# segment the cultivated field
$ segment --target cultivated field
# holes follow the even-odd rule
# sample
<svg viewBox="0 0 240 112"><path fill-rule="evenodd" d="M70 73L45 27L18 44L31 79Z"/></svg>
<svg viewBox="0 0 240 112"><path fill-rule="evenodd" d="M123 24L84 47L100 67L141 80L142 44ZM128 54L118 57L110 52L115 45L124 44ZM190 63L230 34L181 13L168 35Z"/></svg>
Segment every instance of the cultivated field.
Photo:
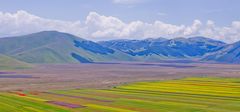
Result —
<svg viewBox="0 0 240 112"><path fill-rule="evenodd" d="M199 78L192 78L187 78L175 80L156 81L140 82L132 83L119 86L108 89L84 89L62 90L51 91L47 92L31 91L13 91L5 92L0 94L0 108L1 112L240 112L240 78L205 78L207 77Z"/></svg>

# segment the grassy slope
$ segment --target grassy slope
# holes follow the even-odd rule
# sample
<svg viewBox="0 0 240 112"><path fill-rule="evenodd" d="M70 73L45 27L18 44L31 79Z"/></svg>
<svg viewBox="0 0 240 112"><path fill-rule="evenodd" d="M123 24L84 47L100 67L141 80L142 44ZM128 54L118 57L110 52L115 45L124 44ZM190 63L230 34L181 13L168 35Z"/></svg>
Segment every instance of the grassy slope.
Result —
<svg viewBox="0 0 240 112"><path fill-rule="evenodd" d="M16 54L13 56L20 60L31 63L78 63L78 61L71 56L71 53L76 53L87 59L97 62L98 61L109 61L124 60L128 61L132 60L132 58L126 54L117 51L113 54L99 54L88 51L81 48L78 48L74 46L73 41L74 40L64 41L65 40L57 42L48 44L49 45L42 46L35 49L23 52L19 53L21 54ZM62 45L64 42L64 46Z"/></svg>
<svg viewBox="0 0 240 112"><path fill-rule="evenodd" d="M70 57L72 56L67 56L65 55L69 55L64 52L66 51L70 51L72 47L69 47L67 42L71 40L70 36L66 34L52 33L48 34L50 33L44 32L46 33L40 33L34 34L18 37L4 38L0 40L0 52L7 55L17 58L19 60L31 63L57 63L74 62L78 62L74 59Z"/></svg>
<svg viewBox="0 0 240 112"><path fill-rule="evenodd" d="M90 90L86 89L78 90L63 90L53 91L49 93L42 93L35 95L33 95L26 93L29 96L22 96L22 97L12 94L2 93L0 97L0 101L3 102L7 106L0 107L2 110L6 110L17 111L16 105L22 108L22 112L33 112L26 107L31 107L33 110L41 112L44 111L56 112L60 111L79 112L92 112L96 111L101 112L239 112L240 108L240 85L239 83L240 79L232 78L185 78L187 79L165 81L161 82L156 81L154 82L141 82L119 86L112 89L98 90ZM85 106L87 107L82 108L67 108L63 106L55 106L46 102L47 101L57 101Z"/></svg>
<svg viewBox="0 0 240 112"><path fill-rule="evenodd" d="M10 57L3 55L0 54L0 70L16 69L27 68L29 68L33 66L27 63L23 62L22 62Z"/></svg>
<svg viewBox="0 0 240 112"><path fill-rule="evenodd" d="M123 53L116 51L115 53L111 54L102 54L96 53L86 50L82 48L78 48L74 46L74 40L81 41L85 41L82 39L68 34L57 32L51 31L53 32L43 32L24 36L7 38L0 39L0 53L10 56L15 57L16 59L30 63L78 63L78 61L71 56L71 53L75 53L87 59L94 61L119 60L123 60L128 61L132 60L132 57L124 53Z"/></svg>

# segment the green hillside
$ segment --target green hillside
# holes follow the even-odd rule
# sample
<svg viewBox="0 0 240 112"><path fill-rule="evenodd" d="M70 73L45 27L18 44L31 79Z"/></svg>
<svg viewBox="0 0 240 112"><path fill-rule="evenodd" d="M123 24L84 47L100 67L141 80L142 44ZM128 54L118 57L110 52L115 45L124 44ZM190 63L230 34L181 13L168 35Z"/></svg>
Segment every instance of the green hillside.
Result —
<svg viewBox="0 0 240 112"><path fill-rule="evenodd" d="M43 31L45 32L41 32L23 36L15 37L1 38L0 41L0 53L10 56L22 61L30 63L70 63L89 62L104 61L108 60L112 61L117 60L126 60L124 61L132 60L131 56L128 55L124 53L107 48L104 47L96 43L86 40L80 38L70 34L58 32L56 31ZM81 57L81 60L80 58L76 57Z"/></svg>
<svg viewBox="0 0 240 112"><path fill-rule="evenodd" d="M16 69L29 68L30 68L33 66L27 63L23 62L22 62L10 57L3 55L0 54L0 70Z"/></svg>

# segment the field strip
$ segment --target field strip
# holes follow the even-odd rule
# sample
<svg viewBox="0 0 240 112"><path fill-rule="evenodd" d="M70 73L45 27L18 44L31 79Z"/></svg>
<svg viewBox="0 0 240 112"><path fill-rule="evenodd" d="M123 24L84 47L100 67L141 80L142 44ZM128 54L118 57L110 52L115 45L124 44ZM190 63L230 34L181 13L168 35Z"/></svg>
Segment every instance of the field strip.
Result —
<svg viewBox="0 0 240 112"><path fill-rule="evenodd" d="M14 96L28 99L37 101L46 102L50 100L48 100L34 97L24 96L14 95Z"/></svg>
<svg viewBox="0 0 240 112"><path fill-rule="evenodd" d="M44 92L45 94L49 94L59 96L68 97L73 98L77 98L81 99L94 101L103 102L114 102L109 100L104 100L93 98L86 97L78 96L69 95L65 94L61 94L49 92Z"/></svg>
<svg viewBox="0 0 240 112"><path fill-rule="evenodd" d="M44 112L42 111L32 107L23 107L27 109L28 109L32 112Z"/></svg>
<svg viewBox="0 0 240 112"><path fill-rule="evenodd" d="M6 95L8 94L5 95L0 95L0 99L4 99L3 101L7 102L9 104L14 105L14 106L22 109L25 110L27 110L23 108L26 107L30 107L40 110L42 110L42 112L46 112L46 110L54 112L70 112L62 108L52 106L47 104L48 103L42 102L38 102L40 101L36 102L35 100L33 101L34 100L30 100L26 98L15 96L11 94ZM28 111L22 111L25 112L30 112ZM18 112L22 112L20 111L15 111Z"/></svg>
<svg viewBox="0 0 240 112"><path fill-rule="evenodd" d="M225 96L238 96L240 95L240 91L233 91L235 90L230 91L231 89L224 90L211 88L200 88L202 87L196 88L191 87L193 88L191 88L187 86L177 86L180 88L176 88L173 86L167 86L169 87L163 86L154 87L152 86L140 86L142 87L136 86L130 86L126 87L119 87L119 89L131 89L142 90L149 91L147 90L154 91L158 91L175 92L191 93L206 94L218 95Z"/></svg>
<svg viewBox="0 0 240 112"><path fill-rule="evenodd" d="M204 86L210 87L212 86L220 88L222 87L223 88L227 87L228 88L240 88L240 85L230 85L218 83L214 84L205 83L197 82L190 82L192 83L188 82L164 82L160 83L156 83L144 84L133 84L128 86L132 86L134 85L143 86L153 86L168 85L175 85L188 86L192 84L197 86L201 86L200 87L202 86L206 87Z"/></svg>
<svg viewBox="0 0 240 112"><path fill-rule="evenodd" d="M228 100L235 100L240 101L240 98L239 97L223 96L209 95L201 94L197 94L183 93L173 92L157 91L147 91L132 89L115 89L113 90L108 90L111 91L121 91L126 93L131 92L135 93L148 94L150 95L153 94L157 95L162 94L175 95L180 96L184 95L182 96L191 96L202 98L200 97L207 98L205 97L209 98L207 97L214 99L218 98L216 99Z"/></svg>
<svg viewBox="0 0 240 112"><path fill-rule="evenodd" d="M4 101L6 102L0 102L0 106L1 104L0 108L1 110L4 109L3 110L8 108L12 110L16 110L14 111L19 110L19 108L12 104L7 103L7 100ZM3 108L4 106L6 108ZM8 111L9 111L9 110L8 109Z"/></svg>
<svg viewBox="0 0 240 112"><path fill-rule="evenodd" d="M202 100L204 98L188 97L184 97L182 96L177 98L176 96L162 95L163 96L156 95L158 96L151 94L151 96L147 96L146 94L137 93L133 94L135 93L124 94L121 92L114 91L113 93L113 91L109 92L111 91L107 91L101 90L103 91L97 90L97 92L93 92L85 93L92 96L94 96L92 97L96 96L104 98L110 98L114 99L118 98L117 99L121 98L128 99L138 100L151 101L156 101L160 100L163 101L182 102L186 103L201 104L209 104L213 105L219 102L222 102L215 99L213 100L216 102L210 102L212 101L208 99L208 102L206 102L206 99ZM190 99L192 100L189 100Z"/></svg>
<svg viewBox="0 0 240 112"><path fill-rule="evenodd" d="M97 108L111 111L116 112L138 112L136 111L130 110L119 108L112 107L99 105L91 104L87 104L86 106L94 108Z"/></svg>
<svg viewBox="0 0 240 112"><path fill-rule="evenodd" d="M134 85L132 86L123 87L119 87L117 88L128 89L135 89L149 91L147 90L154 91L162 91L177 92L181 92L196 93L194 92L200 93L207 94L205 93L210 94L214 94L231 95L231 96L235 95L239 96L240 95L240 91L239 90L231 89L227 89L221 88L223 89L216 88L200 87L191 87L195 85L190 86L186 86L170 85L153 86L140 86ZM177 86L178 88L175 87Z"/></svg>
<svg viewBox="0 0 240 112"><path fill-rule="evenodd" d="M84 99L79 98L82 100L86 100L92 102L92 101L97 103L98 102L102 103L104 101L106 103L110 103L108 104L114 103L115 99L108 96L105 97L100 95L92 95L92 92L85 93L74 91L68 91L64 92L55 92L55 93L67 95L73 96L84 97ZM91 98L94 100L87 100L89 99L87 98ZM93 91L95 91L94 89ZM87 99L85 99L86 97ZM98 100L95 100L96 99Z"/></svg>
<svg viewBox="0 0 240 112"><path fill-rule="evenodd" d="M112 94L116 94L125 95L136 98L136 97L139 98L137 97L144 98L148 98L156 100L163 100L164 98L169 99L167 98L179 100L181 99L185 100L190 99L194 101L203 101L204 103L217 102L222 102L226 100L227 99L218 99L209 97L199 96L186 95L172 94L165 93L153 94L148 94L136 92L117 91L105 90L100 92L105 92L104 94L110 93ZM124 97L123 95L122 97Z"/></svg>

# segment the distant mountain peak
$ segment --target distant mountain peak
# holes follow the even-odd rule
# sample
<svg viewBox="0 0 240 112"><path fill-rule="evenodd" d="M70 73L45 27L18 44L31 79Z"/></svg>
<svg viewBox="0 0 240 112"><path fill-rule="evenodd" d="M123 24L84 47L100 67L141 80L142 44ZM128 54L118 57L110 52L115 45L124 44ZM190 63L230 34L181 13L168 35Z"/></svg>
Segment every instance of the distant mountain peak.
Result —
<svg viewBox="0 0 240 112"><path fill-rule="evenodd" d="M56 31L52 30L53 31L43 31L34 33L27 35L24 36L30 36L39 37L37 36L41 37L40 36L44 38L44 37L53 38L69 38L73 39L74 38L83 40L85 40L81 38L72 34L67 33L63 32Z"/></svg>

